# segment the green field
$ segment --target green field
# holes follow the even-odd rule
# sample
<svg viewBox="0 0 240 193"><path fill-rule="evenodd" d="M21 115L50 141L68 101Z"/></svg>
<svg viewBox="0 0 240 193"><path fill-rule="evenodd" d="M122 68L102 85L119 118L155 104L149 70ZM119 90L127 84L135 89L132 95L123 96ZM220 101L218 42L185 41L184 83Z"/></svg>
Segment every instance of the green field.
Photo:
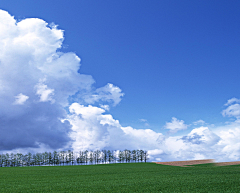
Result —
<svg viewBox="0 0 240 193"><path fill-rule="evenodd" d="M198 165L194 167L188 167L166 166L153 163L129 163L125 164L111 164L80 166L52 166L18 167L6 167L0 168L0 192L172 192L225 192L240 192L240 166L224 166L218 167L211 164Z"/></svg>

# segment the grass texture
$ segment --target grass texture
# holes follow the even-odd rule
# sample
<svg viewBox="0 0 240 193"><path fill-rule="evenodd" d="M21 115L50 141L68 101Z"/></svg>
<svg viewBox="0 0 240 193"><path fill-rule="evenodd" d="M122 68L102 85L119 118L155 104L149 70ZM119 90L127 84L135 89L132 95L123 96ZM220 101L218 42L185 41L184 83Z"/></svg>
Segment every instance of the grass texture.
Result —
<svg viewBox="0 0 240 193"><path fill-rule="evenodd" d="M18 167L12 167L0 168L0 192L122 192L179 192L219 192L240 192L240 166L221 166L217 167L212 164L207 164L197 165L193 167L184 167L160 165L153 163L128 163L126 164L106 164L98 165L76 166L52 166Z"/></svg>

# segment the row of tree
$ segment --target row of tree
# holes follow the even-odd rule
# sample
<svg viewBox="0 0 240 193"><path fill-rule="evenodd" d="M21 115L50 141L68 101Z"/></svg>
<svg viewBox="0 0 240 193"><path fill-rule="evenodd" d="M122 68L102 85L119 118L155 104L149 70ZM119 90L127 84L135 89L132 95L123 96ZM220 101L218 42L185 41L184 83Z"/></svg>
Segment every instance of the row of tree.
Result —
<svg viewBox="0 0 240 193"><path fill-rule="evenodd" d="M0 155L0 167L7 167L28 166L32 166L55 165L66 165L95 164L118 163L142 162L146 162L148 159L148 155L147 151L139 150L135 150L131 151L126 149L123 151L118 151L105 150L87 151L89 150L83 151L79 151L77 154L70 150L57 152L57 151L52 152L38 153L34 154L30 153L24 155L20 153L14 154L15 153L8 154L8 153Z"/></svg>

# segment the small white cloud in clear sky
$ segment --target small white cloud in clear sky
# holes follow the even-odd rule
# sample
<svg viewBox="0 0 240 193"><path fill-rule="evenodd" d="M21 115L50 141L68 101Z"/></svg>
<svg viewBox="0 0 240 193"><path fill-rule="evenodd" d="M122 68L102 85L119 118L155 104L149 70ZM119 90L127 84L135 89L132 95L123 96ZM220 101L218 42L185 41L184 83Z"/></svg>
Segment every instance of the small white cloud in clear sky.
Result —
<svg viewBox="0 0 240 193"><path fill-rule="evenodd" d="M195 125L204 125L205 123L205 121L201 120L199 120L192 123Z"/></svg>
<svg viewBox="0 0 240 193"><path fill-rule="evenodd" d="M149 126L148 121L145 119L139 119L141 123L142 122L143 122L145 126Z"/></svg>
<svg viewBox="0 0 240 193"><path fill-rule="evenodd" d="M226 102L225 106L229 106L224 110L222 111L222 115L225 116L231 117L240 118L240 99L234 98L230 99L229 99L227 103Z"/></svg>
<svg viewBox="0 0 240 193"><path fill-rule="evenodd" d="M167 122L165 126L165 129L169 129L170 131L175 132L181 130L187 129L188 126L186 124L185 125L183 120L178 120L177 118L173 117L172 116L172 120L171 122Z"/></svg>
<svg viewBox="0 0 240 193"><path fill-rule="evenodd" d="M145 119L140 119L141 122L147 122L147 120Z"/></svg>
<svg viewBox="0 0 240 193"><path fill-rule="evenodd" d="M234 98L232 98L228 100L227 103L223 104L226 106L227 106L233 103L240 103L240 99Z"/></svg>
<svg viewBox="0 0 240 193"><path fill-rule="evenodd" d="M19 95L15 96L15 100L14 104L18 105L22 105L26 102L29 97L21 93Z"/></svg>
<svg viewBox="0 0 240 193"><path fill-rule="evenodd" d="M102 87L95 89L93 85L95 81L92 76L79 73L82 60L73 52L64 53L60 51L64 37L63 31L53 24L49 25L43 20L36 18L27 18L18 22L7 12L0 9L0 103L1 109L0 114L1 130L0 141L0 151L26 152L31 151L45 151L73 149L73 151L103 149L139 149L148 150L151 161L157 160L168 161L192 159L213 158L220 161L240 160L240 99L234 98L228 100L222 113L223 116L237 117L236 121L214 129L207 127L196 127L205 123L202 119L192 123L195 127L186 131L187 135L175 136L164 135L159 131L148 129L139 129L128 126L124 126L108 112L110 108L120 103L124 94L119 87L109 83ZM171 121L166 123L164 127L172 133L191 127L173 116ZM144 123L148 123L146 119L139 119Z"/></svg>

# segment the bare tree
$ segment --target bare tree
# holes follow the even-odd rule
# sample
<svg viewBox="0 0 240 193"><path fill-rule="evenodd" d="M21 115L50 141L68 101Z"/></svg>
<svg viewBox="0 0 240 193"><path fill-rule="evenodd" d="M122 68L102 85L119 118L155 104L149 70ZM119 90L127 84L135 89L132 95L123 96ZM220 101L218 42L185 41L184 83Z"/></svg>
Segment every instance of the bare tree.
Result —
<svg viewBox="0 0 240 193"><path fill-rule="evenodd" d="M111 163L113 159L112 157L112 153L109 149L106 154L107 154L107 160L110 164Z"/></svg>
<svg viewBox="0 0 240 193"><path fill-rule="evenodd" d="M120 150L118 154L118 162L123 163L121 162L125 159L124 158L123 156L124 156L122 151Z"/></svg>
<svg viewBox="0 0 240 193"><path fill-rule="evenodd" d="M58 165L59 163L59 155L57 151L54 151L53 154L53 163L54 165Z"/></svg>
<svg viewBox="0 0 240 193"><path fill-rule="evenodd" d="M64 167L65 159L65 153L66 152L62 151L60 153L60 166L62 163Z"/></svg>
<svg viewBox="0 0 240 193"><path fill-rule="evenodd" d="M137 152L138 151L134 150L132 152L132 159L135 163L137 160Z"/></svg>
<svg viewBox="0 0 240 193"><path fill-rule="evenodd" d="M79 150L79 155L76 160L78 165L81 163L82 159L81 160L82 156L82 152L80 151Z"/></svg>
<svg viewBox="0 0 240 193"><path fill-rule="evenodd" d="M71 156L70 159L72 165L73 165L75 160L73 151L71 151L70 156Z"/></svg>
<svg viewBox="0 0 240 193"><path fill-rule="evenodd" d="M136 158L139 163L140 160L140 150L137 150L136 153Z"/></svg>
<svg viewBox="0 0 240 193"><path fill-rule="evenodd" d="M100 155L101 151L100 150L96 150L94 153L95 160L95 164L98 164L100 160Z"/></svg>
<svg viewBox="0 0 240 193"><path fill-rule="evenodd" d="M102 162L104 162L106 164L108 156L107 151L106 150L102 150Z"/></svg>
<svg viewBox="0 0 240 193"><path fill-rule="evenodd" d="M3 167L3 156L4 155L0 154L0 167Z"/></svg>
<svg viewBox="0 0 240 193"><path fill-rule="evenodd" d="M128 163L133 161L144 162L146 163L148 159L148 152L141 150L135 150L131 151L126 149L123 151L120 150L116 151L105 150L99 151L101 150L91 151L79 151L79 156L75 155L73 151L69 150L67 152L63 151L59 152L56 151L52 152L39 153L33 154L29 153L25 155L18 153L16 154L12 153L9 155L8 153L0 155L0 167L15 167L19 166L50 165L69 164L74 165L77 161L77 164L83 163L88 164L88 162L93 165L93 163L98 164L101 162L106 164L107 162L109 163L118 161L120 163L124 163L122 162Z"/></svg>
<svg viewBox="0 0 240 193"><path fill-rule="evenodd" d="M85 164L87 164L89 159L88 154L88 150L84 151L84 156Z"/></svg>
<svg viewBox="0 0 240 193"><path fill-rule="evenodd" d="M148 159L149 159L148 156L149 155L147 151L144 151L144 158L145 164Z"/></svg>
<svg viewBox="0 0 240 193"><path fill-rule="evenodd" d="M36 156L36 158L35 161L36 159L35 164L40 166L42 161L42 154L41 153L37 153Z"/></svg>
<svg viewBox="0 0 240 193"><path fill-rule="evenodd" d="M90 151L89 160L90 164L92 164L94 160L94 157L93 152Z"/></svg>
<svg viewBox="0 0 240 193"><path fill-rule="evenodd" d="M10 155L10 159L9 162L10 160L10 165L11 167L15 167L16 161L16 157L12 152Z"/></svg>
<svg viewBox="0 0 240 193"><path fill-rule="evenodd" d="M23 154L19 153L17 153L16 156L17 161L16 165L19 166L23 166Z"/></svg>
<svg viewBox="0 0 240 193"><path fill-rule="evenodd" d="M128 150L127 159L128 163L132 161L132 155L130 150Z"/></svg>
<svg viewBox="0 0 240 193"><path fill-rule="evenodd" d="M30 166L32 161L32 154L29 152L27 155L27 165Z"/></svg>
<svg viewBox="0 0 240 193"><path fill-rule="evenodd" d="M142 150L140 150L140 161L143 162L144 158L144 151Z"/></svg>

